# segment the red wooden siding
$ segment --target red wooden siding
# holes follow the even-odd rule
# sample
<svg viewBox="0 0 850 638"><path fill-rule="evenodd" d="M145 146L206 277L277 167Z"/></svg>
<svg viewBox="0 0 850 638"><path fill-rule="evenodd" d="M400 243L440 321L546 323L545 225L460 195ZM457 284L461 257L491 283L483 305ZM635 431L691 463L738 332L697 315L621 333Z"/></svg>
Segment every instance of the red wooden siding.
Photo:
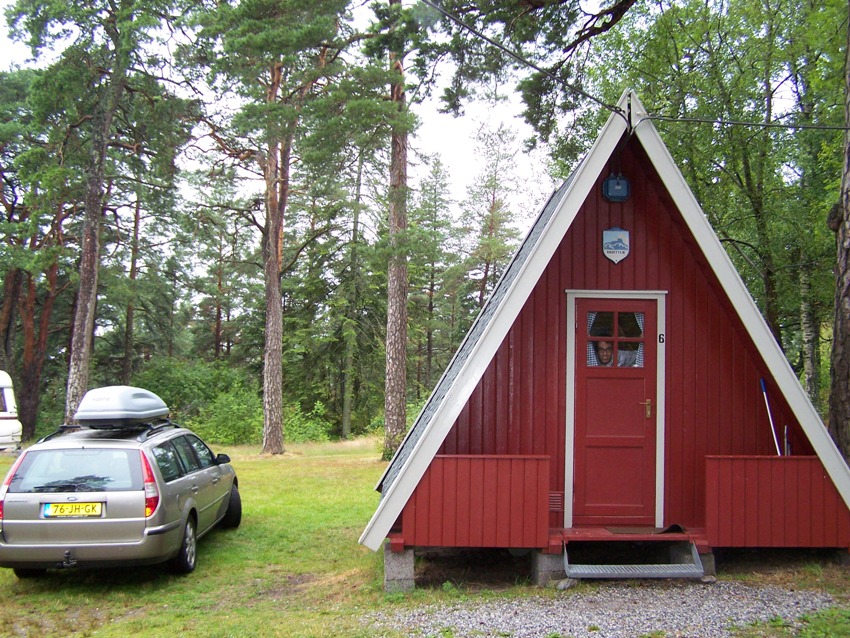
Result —
<svg viewBox="0 0 850 638"><path fill-rule="evenodd" d="M566 306L565 290L666 290L666 358L665 523L696 527L705 526L705 455L763 455L775 452L759 381L766 374L764 365L703 257L694 252L694 241L641 147L630 141L619 155L621 170L631 181L632 197L624 203L610 203L601 196L601 180L608 176L605 170L589 196L439 451L440 455L549 455L547 492L564 491L566 398L566 364ZM768 377L767 382L773 417L778 428L789 426L794 454L812 454L792 413ZM601 255L602 231L615 226L631 231L631 254L617 265ZM550 511L549 527L563 527L563 512ZM459 482L452 498L467 498L465 485Z"/></svg>
<svg viewBox="0 0 850 638"><path fill-rule="evenodd" d="M546 547L548 543L549 477L549 458L544 456L436 456L403 510L402 530L404 545L428 547Z"/></svg>
<svg viewBox="0 0 850 638"><path fill-rule="evenodd" d="M747 457L713 456L706 459L706 532L708 543L715 547L850 547L850 513L825 471L818 457Z"/></svg>

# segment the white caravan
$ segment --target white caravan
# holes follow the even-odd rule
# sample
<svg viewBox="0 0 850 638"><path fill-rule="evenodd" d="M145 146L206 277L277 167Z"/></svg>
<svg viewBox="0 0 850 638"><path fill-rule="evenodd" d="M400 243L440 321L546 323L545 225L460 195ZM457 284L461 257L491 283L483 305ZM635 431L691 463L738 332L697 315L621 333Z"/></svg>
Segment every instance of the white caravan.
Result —
<svg viewBox="0 0 850 638"><path fill-rule="evenodd" d="M18 418L17 407L13 390L12 380L8 373L0 370L0 450L15 450L20 447L22 434L22 426Z"/></svg>

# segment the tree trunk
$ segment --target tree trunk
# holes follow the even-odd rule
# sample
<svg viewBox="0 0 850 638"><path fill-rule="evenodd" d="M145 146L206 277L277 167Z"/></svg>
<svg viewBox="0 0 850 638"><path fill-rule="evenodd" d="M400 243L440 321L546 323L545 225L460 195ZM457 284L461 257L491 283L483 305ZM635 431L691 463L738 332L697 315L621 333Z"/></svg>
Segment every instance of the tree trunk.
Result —
<svg viewBox="0 0 850 638"><path fill-rule="evenodd" d="M850 131L845 130L844 139L844 162L841 189L841 218L837 228L836 286L835 291L833 341L831 360L831 383L829 403L829 431L845 458L850 460ZM850 26L848 26L848 37L845 52L845 124L850 127Z"/></svg>
<svg viewBox="0 0 850 638"><path fill-rule="evenodd" d="M0 307L0 369L11 373L14 360L15 320L15 311L21 291L22 271L17 268L10 268L5 275L3 281L3 298Z"/></svg>
<svg viewBox="0 0 850 638"><path fill-rule="evenodd" d="M281 158L279 167L280 143L276 140L270 144L266 166L266 220L263 246L265 294L265 325L263 382L264 424L262 453L267 454L281 454L285 451L283 440L282 359L282 297L280 284L283 234L283 210L285 205L278 193L279 172L288 174L288 169L284 168L286 160Z"/></svg>
<svg viewBox="0 0 850 638"><path fill-rule="evenodd" d="M359 219L362 191L362 181L364 160L362 152L358 158L355 198L353 214L349 272L350 272L350 282L346 324L343 331L345 350L343 370L343 402L341 420L341 439L350 439L354 397L354 357L357 344L357 309L359 302L359 268L358 261Z"/></svg>
<svg viewBox="0 0 850 638"><path fill-rule="evenodd" d="M389 196L389 240L390 254L388 267L387 298L386 375L385 384L385 430L383 458L390 459L402 442L406 429L406 372L408 272L406 250L407 210L407 150L408 138L406 126L403 122L396 122L391 135L390 179ZM401 115L406 108L403 67L403 60L400 53L391 55L391 63L396 74L396 81L391 87L391 96ZM400 4L400 0L390 0L390 4Z"/></svg>
<svg viewBox="0 0 850 638"><path fill-rule="evenodd" d="M137 197L135 208L130 262L129 279L131 287L131 291L125 314L125 327L121 376L121 382L125 385L130 385L133 370L134 354L134 324L135 298L135 286L138 274L139 238L140 233L141 201Z"/></svg>
<svg viewBox="0 0 850 638"><path fill-rule="evenodd" d="M34 438L41 393L41 379L47 351L47 345L54 305L59 293L58 280L58 265L55 259L45 272L45 289L43 295L39 294L39 284L33 277L27 276L24 283L24 290L19 303L19 310L21 317L23 350L21 354L20 381L17 391L19 406L19 415L22 426L22 439L27 440ZM42 296L40 314L35 310Z"/></svg>
<svg viewBox="0 0 850 638"><path fill-rule="evenodd" d="M812 293L810 271L804 266L800 271L800 279L799 277L801 301L800 316L802 339L802 353L803 383L807 393L816 406L819 402L820 386L819 379L820 373L819 336L819 325L815 315L811 297Z"/></svg>
<svg viewBox="0 0 850 638"><path fill-rule="evenodd" d="M284 454L282 341L283 331L281 286L284 214L287 204L289 189L291 150L293 139L291 132L285 139L276 138L269 141L264 170L266 194L266 219L263 248L266 316L265 327L263 380L264 384L264 423L262 452L266 454ZM282 67L280 63L272 65L267 100L272 103L277 100L282 78Z"/></svg>
<svg viewBox="0 0 850 638"><path fill-rule="evenodd" d="M123 96L126 74L130 63L119 33L112 31L110 36L115 47L114 67L106 81L108 86L103 100L98 101L92 118L90 150L86 176L85 211L81 242L81 254L79 270L79 285L73 322L69 370L66 395L65 422L70 424L88 385L96 310L100 243L100 224L103 213L103 189L106 159L113 119Z"/></svg>
<svg viewBox="0 0 850 638"><path fill-rule="evenodd" d="M214 358L217 360L221 358L224 349L223 342L223 321L224 311L222 303L222 299L224 294L224 286L223 282L224 276L224 256L220 254L216 272L216 289L215 308L214 331Z"/></svg>
<svg viewBox="0 0 850 638"><path fill-rule="evenodd" d="M427 320L425 358L425 366L424 383L428 393L433 389L432 382L434 358L434 336L435 314L435 304L434 300L437 293L436 270L436 264L432 262L429 269L428 301L427 308Z"/></svg>
<svg viewBox="0 0 850 638"><path fill-rule="evenodd" d="M79 270L79 286L72 330L72 338L66 400L65 421L68 425L73 422L76 410L87 389L96 309L99 260L99 247L100 220L102 213L102 199L103 161L94 157L91 162L85 201L86 210L82 234L82 249ZM105 145L102 139L97 141L93 140L93 146L100 146L105 153ZM93 156L98 153L93 149ZM102 138L102 134L95 137Z"/></svg>

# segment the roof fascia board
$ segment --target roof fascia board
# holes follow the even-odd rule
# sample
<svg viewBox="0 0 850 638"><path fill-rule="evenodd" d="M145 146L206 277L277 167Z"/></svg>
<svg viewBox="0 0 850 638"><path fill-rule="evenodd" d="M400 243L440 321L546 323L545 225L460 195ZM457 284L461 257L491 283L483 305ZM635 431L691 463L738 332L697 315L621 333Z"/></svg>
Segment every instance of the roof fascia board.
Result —
<svg viewBox="0 0 850 638"><path fill-rule="evenodd" d="M458 376L458 380L447 393L437 409L427 430L423 433L397 477L381 500L375 513L358 541L374 551L378 549L415 489L511 327L597 180L627 129L627 121L618 114L611 114L596 141L577 169L573 180L561 198L557 209L540 235L538 244L509 289ZM625 93L619 106L627 105Z"/></svg>
<svg viewBox="0 0 850 638"><path fill-rule="evenodd" d="M818 413L800 384L789 363L776 342L761 313L707 219L701 207L639 100L632 96L632 112L634 131L701 249L752 340L761 354L780 391L784 396L847 506L850 508L850 469L835 445Z"/></svg>

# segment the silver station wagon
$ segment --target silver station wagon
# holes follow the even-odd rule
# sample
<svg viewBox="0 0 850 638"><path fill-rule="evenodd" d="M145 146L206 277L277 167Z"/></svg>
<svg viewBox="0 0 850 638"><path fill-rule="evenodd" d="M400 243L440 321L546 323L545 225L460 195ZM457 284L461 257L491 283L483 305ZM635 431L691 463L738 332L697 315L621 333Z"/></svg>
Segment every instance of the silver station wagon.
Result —
<svg viewBox="0 0 850 638"><path fill-rule="evenodd" d="M81 427L64 427L25 450L11 468L0 488L0 567L12 568L19 577L37 576L52 568L98 567L168 562L173 571L189 574L196 566L197 540L216 526L235 528L241 523L241 502L236 475L226 454L215 456L207 445L191 431L175 425L167 418L168 409L158 396L145 390L126 386L111 386L87 392L75 416Z"/></svg>

